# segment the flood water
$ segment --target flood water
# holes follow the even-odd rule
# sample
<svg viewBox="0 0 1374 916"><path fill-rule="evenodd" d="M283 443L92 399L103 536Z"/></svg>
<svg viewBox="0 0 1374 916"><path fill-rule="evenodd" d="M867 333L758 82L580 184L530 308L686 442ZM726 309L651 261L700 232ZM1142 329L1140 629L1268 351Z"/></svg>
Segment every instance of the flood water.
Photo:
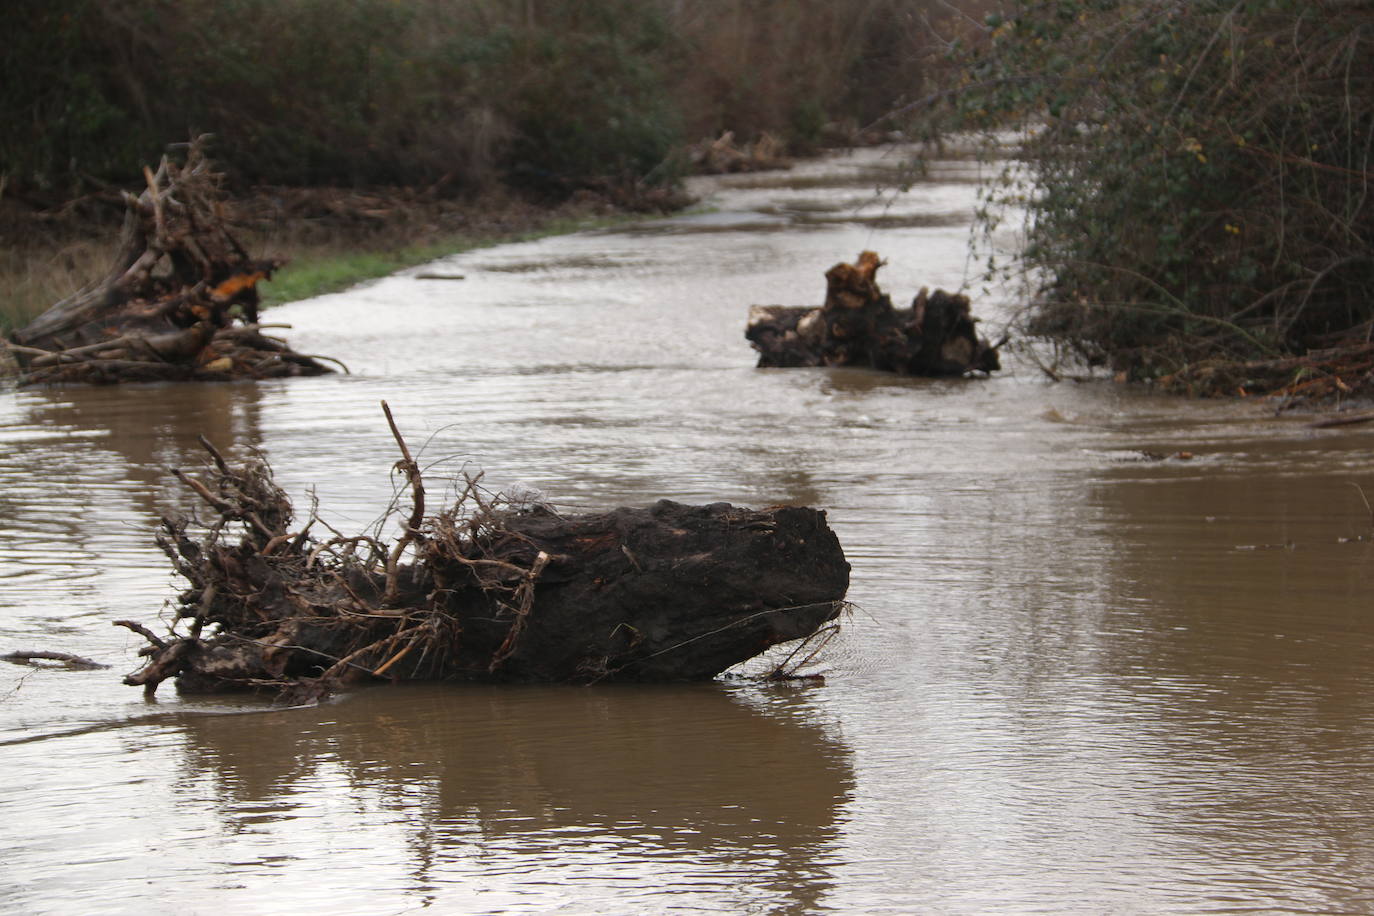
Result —
<svg viewBox="0 0 1374 916"><path fill-rule="evenodd" d="M990 380L910 380L851 370L758 370L742 333L749 304L819 304L828 267L869 247L890 260L878 279L899 302L924 285L958 288L975 269L967 255L977 164L951 159L905 195L874 197L901 158L878 149L774 173L702 182L706 206L685 216L466 253L425 269L464 274L464 281L417 280L416 272L270 311L297 349L341 358L353 375L260 384L0 391L0 651L56 649L108 662L107 671L38 670L0 663L0 911L18 913L661 913L1360 913L1374 911L1374 548L1359 485L1374 499L1374 428L1315 429L1258 401L1171 401L1103 382L1055 384L1018 358ZM110 622L125 617L153 623L177 585L150 535L158 514L193 507L166 468L200 466L200 433L236 456L260 447L300 507L315 493L326 521L358 531L382 515L394 493L395 446L378 405L387 400L432 483L480 469L489 488L536 487L563 510L675 501L825 507L852 564L852 615L814 666L825 681L772 685L744 678L687 686L564 688L378 687L311 708L277 709L261 699L179 699L168 684L152 703L119 679L137 667L141 640ZM971 284L976 310L994 336L1015 305L1012 293Z"/></svg>

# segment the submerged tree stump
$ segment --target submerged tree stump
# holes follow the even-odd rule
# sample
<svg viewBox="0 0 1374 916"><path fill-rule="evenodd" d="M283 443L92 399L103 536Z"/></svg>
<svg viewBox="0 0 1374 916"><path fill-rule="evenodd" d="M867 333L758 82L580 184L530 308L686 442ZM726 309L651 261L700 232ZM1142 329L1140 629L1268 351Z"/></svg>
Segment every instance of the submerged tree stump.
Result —
<svg viewBox="0 0 1374 916"><path fill-rule="evenodd" d="M158 542L190 587L177 600L177 616L190 624L163 637L132 621L116 622L146 636L148 664L124 682L149 688L173 676L185 692L284 687L293 701L314 698L344 683L377 679L584 683L607 680L672 681L707 679L780 643L811 637L841 614L850 568L822 510L789 507L749 510L722 503L692 507L663 499L651 507L565 517L544 506L523 507L484 496L476 480L469 479L456 504L427 516L420 472L392 423L415 502L398 541L388 545L373 534L312 539L315 516L293 530L291 504L259 457L233 469L205 442L215 462L205 480L176 472L212 509L211 520L164 519Z"/></svg>
<svg viewBox="0 0 1374 916"><path fill-rule="evenodd" d="M205 156L206 137L189 143L185 164L178 165L165 156L156 172L144 168L145 190L137 196L124 191L126 213L117 254L108 275L45 311L27 326L12 333L6 345L20 368L19 384L90 383L167 380L218 380L316 375L333 371L314 358L295 353L283 341L264 335L258 321L258 282L270 277L279 261L252 258L227 227L220 175Z"/></svg>
<svg viewBox="0 0 1374 916"><path fill-rule="evenodd" d="M752 306L745 335L759 354L758 367L858 366L915 376L948 376L999 370L998 346L978 336L967 296L922 288L909 309L896 309L876 284L876 272L883 263L874 252L864 251L856 264L837 264L826 273L827 291L824 305L819 308L776 306Z"/></svg>

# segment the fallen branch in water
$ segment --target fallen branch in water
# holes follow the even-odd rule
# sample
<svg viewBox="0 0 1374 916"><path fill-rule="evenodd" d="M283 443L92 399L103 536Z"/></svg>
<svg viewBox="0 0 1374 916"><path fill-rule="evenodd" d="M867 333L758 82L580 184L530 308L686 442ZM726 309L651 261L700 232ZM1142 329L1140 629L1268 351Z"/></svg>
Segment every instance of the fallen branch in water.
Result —
<svg viewBox="0 0 1374 916"><path fill-rule="evenodd" d="M68 653L52 651L18 651L0 655L0 660L6 661L17 664L27 664L37 667L51 667L34 664L40 661L50 661L59 663L66 668L81 670L106 669L110 666L79 656Z"/></svg>
<svg viewBox="0 0 1374 916"><path fill-rule="evenodd" d="M1374 412L1365 412L1354 414L1342 414L1313 422L1308 424L1308 428L1331 428L1352 425L1357 425L1374 421Z"/></svg>

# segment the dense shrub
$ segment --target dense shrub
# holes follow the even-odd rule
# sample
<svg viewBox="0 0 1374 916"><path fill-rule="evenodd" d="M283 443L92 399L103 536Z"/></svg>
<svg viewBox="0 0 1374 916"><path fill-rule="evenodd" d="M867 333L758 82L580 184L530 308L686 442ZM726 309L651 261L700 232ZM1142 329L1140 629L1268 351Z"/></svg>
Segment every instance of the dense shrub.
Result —
<svg viewBox="0 0 1374 916"><path fill-rule="evenodd" d="M204 130L217 135L216 153L241 180L286 184L485 183L505 170L580 178L623 173L644 176L664 159L677 136L659 64L667 31L653 9L621 0L592 0L563 4L366 0L20 0L0 66L0 116L18 129L0 132L0 168L13 182L39 187L123 179L157 156L167 143Z"/></svg>
<svg viewBox="0 0 1374 916"><path fill-rule="evenodd" d="M988 19L988 43L964 58L969 69L955 106L960 124L1019 125L1031 132L1021 148L1027 181L1009 181L1001 197L1024 202L1029 214L1020 267L1042 281L1030 329L1072 344L1083 356L1144 378L1169 373L1200 359L1258 359L1368 338L1374 313L1374 213L1371 207L1371 153L1374 149L1374 3L1333 0L1038 0L1013 4Z"/></svg>
<svg viewBox="0 0 1374 916"><path fill-rule="evenodd" d="M92 0L13 0L5 9L6 38L0 45L0 173L10 182L66 191L90 175L102 177L146 160L146 145L156 151L171 138L143 136L148 124L140 92L131 92L128 83L132 47L116 38Z"/></svg>
<svg viewBox="0 0 1374 916"><path fill-rule="evenodd" d="M215 153L239 181L278 184L431 184L462 188L504 177L552 192L613 182L669 181L676 177L674 148L731 129L741 141L769 132L793 144L817 142L833 120L866 123L917 90L930 37L928 9L948 16L949 0L529 0L506 3L459 0L13 0L6 7L6 40L0 50L0 169L11 188L71 193L99 181L125 181L171 143L205 130L216 135Z"/></svg>
<svg viewBox="0 0 1374 916"><path fill-rule="evenodd" d="M682 142L680 113L667 92L667 66L680 51L676 41L656 7L633 0L602 0L556 7L524 29L512 60L520 75L501 108L514 129L509 175L515 182L557 192L593 175L619 183L679 177L669 156Z"/></svg>

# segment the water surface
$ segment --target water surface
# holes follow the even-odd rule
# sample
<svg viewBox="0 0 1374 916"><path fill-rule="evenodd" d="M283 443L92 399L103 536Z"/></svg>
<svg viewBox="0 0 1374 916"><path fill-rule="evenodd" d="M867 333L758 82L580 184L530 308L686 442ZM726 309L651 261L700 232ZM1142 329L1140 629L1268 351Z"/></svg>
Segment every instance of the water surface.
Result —
<svg viewBox="0 0 1374 916"><path fill-rule="evenodd" d="M1106 383L1053 383L1019 360L989 380L908 380L855 370L757 370L742 332L749 304L819 304L825 269L870 247L890 260L879 281L900 302L923 286L968 287L993 336L1015 307L1015 294L972 281L967 239L978 165L951 159L905 195L874 192L899 180L900 156L875 149L774 173L702 182L707 207L674 218L467 253L357 289L272 310L298 349L341 358L353 375L258 384L136 386L0 393L0 650L49 648L91 656L114 666L99 672L0 669L0 910L30 913L280 913L536 912L595 913L1368 912L1374 910L1374 705L1371 516L1354 484L1374 496L1374 429L1315 429L1260 402L1167 400ZM378 404L387 399L433 484L479 469L492 489L526 485L569 511L658 500L825 507L853 566L853 614L816 666L825 683L502 689L431 686L362 690L320 707L282 710L248 699L145 699L118 681L138 664L139 640L110 620L153 620L177 586L150 535L159 514L194 507L166 468L199 466L201 433L238 455L261 448L300 506L314 494L332 525L357 529L375 522L393 497L395 449ZM465 274L457 283L417 279L423 270Z"/></svg>

